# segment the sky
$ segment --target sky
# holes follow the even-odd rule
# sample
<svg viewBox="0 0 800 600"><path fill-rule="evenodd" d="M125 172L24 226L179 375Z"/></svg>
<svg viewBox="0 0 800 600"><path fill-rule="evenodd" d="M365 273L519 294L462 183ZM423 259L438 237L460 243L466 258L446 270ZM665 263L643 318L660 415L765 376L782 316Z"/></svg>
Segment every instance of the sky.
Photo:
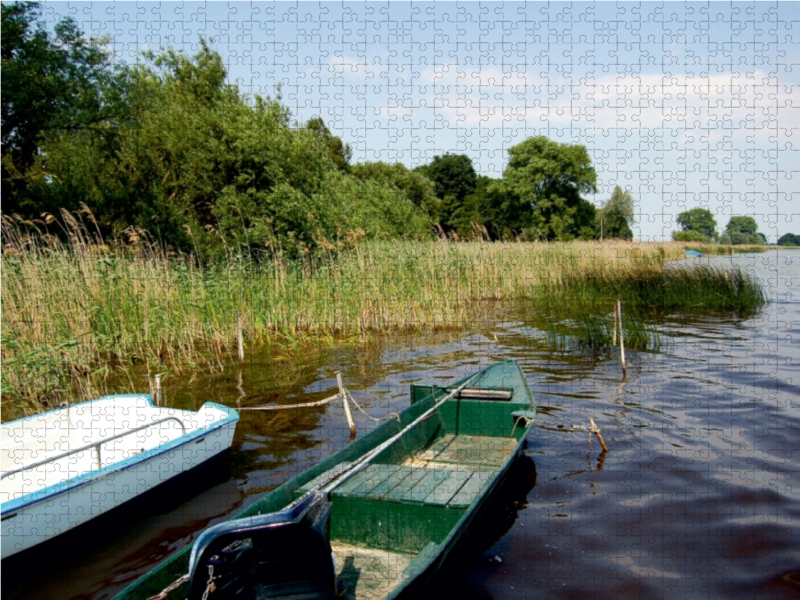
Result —
<svg viewBox="0 0 800 600"><path fill-rule="evenodd" d="M299 123L320 115L331 130L352 146L354 162L383 160L417 167L446 152L469 155L479 174L500 177L508 161L508 149L531 136L544 135L561 143L585 145L598 173L598 192L586 198L600 207L617 184L630 191L638 203L634 237L644 241L669 240L678 213L698 206L711 210L722 230L732 215L752 215L772 243L783 233L800 233L800 2L666 3L314 2L211 2L45 2L42 10L50 26L66 15L75 19L88 36L108 35L115 59L130 64L141 60L142 51L168 48L195 53L201 35L224 58L230 79L244 95L279 95Z"/></svg>

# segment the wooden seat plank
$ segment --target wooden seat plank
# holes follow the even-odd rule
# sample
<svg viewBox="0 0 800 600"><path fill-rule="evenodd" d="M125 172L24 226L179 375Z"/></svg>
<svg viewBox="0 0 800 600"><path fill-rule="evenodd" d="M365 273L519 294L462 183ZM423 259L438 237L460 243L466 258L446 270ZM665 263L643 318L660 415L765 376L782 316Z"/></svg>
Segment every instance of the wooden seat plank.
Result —
<svg viewBox="0 0 800 600"><path fill-rule="evenodd" d="M471 473L467 471L449 471L447 477L438 482L431 493L423 500L424 504L439 506L446 506L467 481L471 478Z"/></svg>
<svg viewBox="0 0 800 600"><path fill-rule="evenodd" d="M470 506L475 499L489 483L494 475L494 472L480 471L475 471L469 479L450 500L448 506L455 508L466 508Z"/></svg>

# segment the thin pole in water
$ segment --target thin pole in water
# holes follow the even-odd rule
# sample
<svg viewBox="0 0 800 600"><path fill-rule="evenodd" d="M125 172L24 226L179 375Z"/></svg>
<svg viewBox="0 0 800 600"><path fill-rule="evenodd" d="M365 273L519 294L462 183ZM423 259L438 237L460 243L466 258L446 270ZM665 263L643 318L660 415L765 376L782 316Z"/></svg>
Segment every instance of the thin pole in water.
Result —
<svg viewBox="0 0 800 600"><path fill-rule="evenodd" d="M622 318L621 303L619 299L617 299L617 308L619 323L620 345L620 355L622 367L623 375L623 381L625 381L627 377L627 368L626 363L624 342L623 327Z"/></svg>
<svg viewBox="0 0 800 600"><path fill-rule="evenodd" d="M346 416L350 431L350 441L354 440L356 436L356 430L350 409L346 393L343 385L341 372L336 373L339 394L342 400Z"/></svg>
<svg viewBox="0 0 800 600"><path fill-rule="evenodd" d="M154 381L154 392L156 406L161 404L161 375L156 373Z"/></svg>
<svg viewBox="0 0 800 600"><path fill-rule="evenodd" d="M243 334L243 316L241 311L237 311L237 341L238 357L240 362L244 361Z"/></svg>

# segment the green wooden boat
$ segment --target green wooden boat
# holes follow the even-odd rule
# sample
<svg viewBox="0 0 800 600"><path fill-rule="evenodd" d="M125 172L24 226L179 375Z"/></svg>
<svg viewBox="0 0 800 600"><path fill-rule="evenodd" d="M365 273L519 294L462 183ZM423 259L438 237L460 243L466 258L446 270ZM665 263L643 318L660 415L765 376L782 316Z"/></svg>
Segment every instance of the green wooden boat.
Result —
<svg viewBox="0 0 800 600"><path fill-rule="evenodd" d="M449 386L411 386L411 405L393 419L270 492L233 519L203 531L192 548L186 548L126 588L116 600L144 600L151 597L223 600L234 598L350 599L367 600L413 596L435 573L468 528L523 448L535 415L535 404L524 374L516 362L504 360Z"/></svg>

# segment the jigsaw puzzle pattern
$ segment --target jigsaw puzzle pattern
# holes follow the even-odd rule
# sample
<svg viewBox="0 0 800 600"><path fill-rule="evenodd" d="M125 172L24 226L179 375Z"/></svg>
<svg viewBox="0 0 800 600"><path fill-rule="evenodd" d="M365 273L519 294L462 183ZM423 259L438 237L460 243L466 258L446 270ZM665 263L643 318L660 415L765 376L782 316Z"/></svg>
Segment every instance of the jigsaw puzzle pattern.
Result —
<svg viewBox="0 0 800 600"><path fill-rule="evenodd" d="M499 178L507 160L506 149L536 134L588 147L599 176L599 202L618 184L639 199L639 239L659 241L670 235L676 214L696 206L707 207L724 223L730 215L752 215L772 242L798 215L796 130L800 122L797 90L797 6L793 4L603 3L487 3L401 3L320 3L102 4L47 4L48 19L70 15L95 36L110 34L118 57L130 63L140 60L141 51L171 47L190 53L198 51L201 36L224 57L230 81L246 94L279 95L300 123L317 115L354 150L353 161L401 162L415 167L447 152L468 154L481 174Z"/></svg>
<svg viewBox="0 0 800 600"><path fill-rule="evenodd" d="M598 174L597 204L619 184L638 200L635 236L642 241L668 240L678 214L695 207L708 208L722 224L732 215L752 215L772 243L786 231L800 231L798 48L799 4L607 3L241 3L45 3L43 10L52 24L69 14L94 36L110 35L118 59L134 63L142 51L171 47L190 53L198 51L201 37L225 59L230 81L246 94L279 96L300 124L316 116L353 148L353 162L384 161L418 167L445 153L468 154L479 173L501 178L511 147L534 135L586 146ZM446 351L432 344L406 348L400 340L373 360L440 361L445 366L413 375L463 377L472 369L453 358L455 348L466 355L520 354L541 410L529 452L535 463L510 492L509 518L492 521L492 548L454 586L457 597L477 597L488 590L497 598L568 597L587 595L718 597L742 592L776 598L797 595L800 551L800 498L796 490L798 433L798 258L768 256L748 261L729 260L762 279L773 305L761 316L745 321L682 317L664 324L664 336L674 344L666 353L639 360L628 386L620 386L616 363L587 355L575 363L543 353L527 340L528 326L512 319L483 324L496 333L493 343L480 336L456 339ZM452 487L414 481L396 470L374 469L349 486L369 484L371 494L434 496L432 503L464 503L458 492L481 478L479 471L453 475ZM275 473L261 478L242 473L240 487L271 487L283 477L327 457L348 439L345 415L334 411L321 425L321 443L276 461ZM407 401L406 382L393 381L391 390L369 388L383 400L368 409L378 417L393 413ZM431 447L421 460L441 460L450 452L466 463L506 449L490 447L450 447ZM603 428L613 452L601 455L585 425L592 416ZM88 502L99 510L109 497L126 492L111 485ZM394 580L409 565L401 558L389 565L385 583ZM341 563L361 568L376 557L353 554ZM66 461L63 470L96 458L89 451ZM43 474L27 472L23 485L39 486ZM66 590L74 579L89 575L60 574ZM165 461L161 478L171 475L176 465ZM359 429L375 425L357 413ZM59 534L58 524L41 533Z"/></svg>

